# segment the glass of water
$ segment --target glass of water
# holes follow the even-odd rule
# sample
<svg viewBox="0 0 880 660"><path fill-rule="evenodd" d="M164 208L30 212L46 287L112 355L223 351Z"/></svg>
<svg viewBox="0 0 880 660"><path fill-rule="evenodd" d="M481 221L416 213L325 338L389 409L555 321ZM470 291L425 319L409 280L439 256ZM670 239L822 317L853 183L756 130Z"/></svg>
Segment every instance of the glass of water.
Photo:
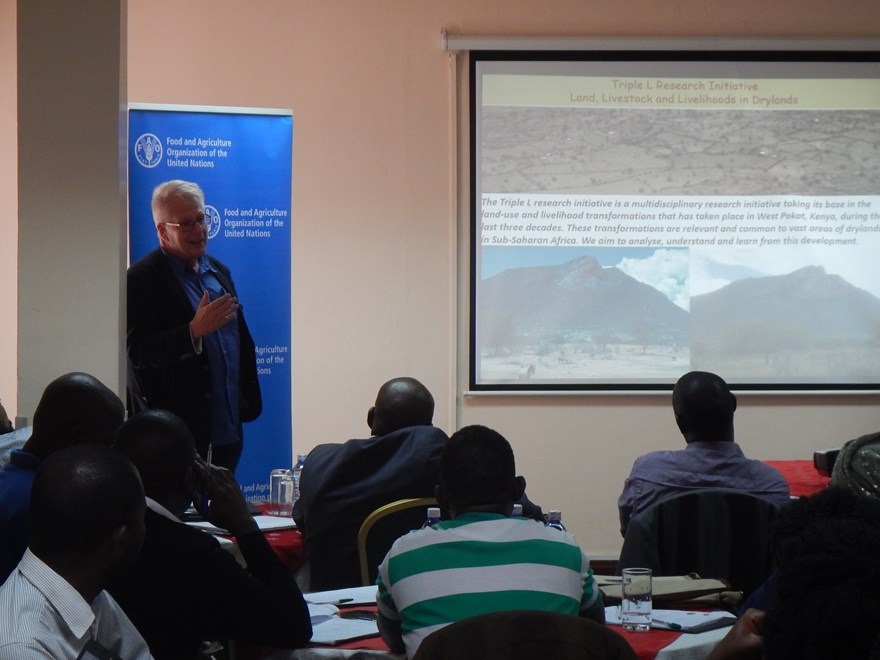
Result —
<svg viewBox="0 0 880 660"><path fill-rule="evenodd" d="M633 632L649 631L651 627L652 603L652 570L647 568L625 568L622 572L621 622L625 630Z"/></svg>

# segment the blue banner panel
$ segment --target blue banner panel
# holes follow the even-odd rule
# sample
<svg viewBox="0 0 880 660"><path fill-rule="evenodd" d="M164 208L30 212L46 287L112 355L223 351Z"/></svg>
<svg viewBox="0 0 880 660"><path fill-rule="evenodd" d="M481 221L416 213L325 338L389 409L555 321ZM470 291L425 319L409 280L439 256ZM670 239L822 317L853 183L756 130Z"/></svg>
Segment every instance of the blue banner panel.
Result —
<svg viewBox="0 0 880 660"><path fill-rule="evenodd" d="M263 400L262 416L244 426L244 450L236 475L248 499L267 499L269 470L292 465L291 373L290 242L293 120L289 111L161 106L132 106L129 111L129 258L132 263L159 246L150 206L153 188L166 180L182 179L196 182L205 192L206 217L210 219L208 253L229 266L247 322L256 345L258 370Z"/></svg>

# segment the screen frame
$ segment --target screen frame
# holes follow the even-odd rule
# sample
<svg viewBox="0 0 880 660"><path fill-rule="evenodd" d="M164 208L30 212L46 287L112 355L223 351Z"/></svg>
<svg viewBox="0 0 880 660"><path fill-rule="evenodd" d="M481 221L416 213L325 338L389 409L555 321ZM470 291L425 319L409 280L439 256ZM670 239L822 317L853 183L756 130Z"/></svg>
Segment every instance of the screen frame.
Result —
<svg viewBox="0 0 880 660"><path fill-rule="evenodd" d="M637 40L629 39L567 40L568 44L586 44L575 51L553 43L552 39L534 38L534 50L526 38L473 38L457 42L462 47L472 44L468 59L469 119L469 260L468 395L575 394L664 394L671 391L675 381L656 383L606 382L602 383L561 382L557 383L523 381L499 383L478 382L477 308L479 229L481 203L477 196L479 164L478 157L478 65L482 62L554 62L701 62L831 62L836 63L857 62L880 63L880 41L870 40L741 40L712 41L702 40ZM852 383L781 383L738 383L731 388L746 393L780 395L803 394L880 394L880 382ZM509 49L514 42L517 49Z"/></svg>

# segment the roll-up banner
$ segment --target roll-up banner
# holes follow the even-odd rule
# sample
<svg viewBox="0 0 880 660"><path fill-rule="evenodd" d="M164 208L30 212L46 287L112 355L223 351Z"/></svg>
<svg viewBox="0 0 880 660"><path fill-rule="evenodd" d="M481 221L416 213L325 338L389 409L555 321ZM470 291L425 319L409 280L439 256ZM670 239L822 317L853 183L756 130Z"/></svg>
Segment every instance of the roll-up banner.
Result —
<svg viewBox="0 0 880 660"><path fill-rule="evenodd" d="M291 240L292 112L287 110L133 104L129 106L129 258L132 263L159 246L150 206L154 186L170 179L182 179L195 182L204 190L209 239L207 252L229 266L248 325L256 346L257 365L264 407L260 418L244 425L244 451L235 475L248 499L267 499L269 471L292 465L290 255Z"/></svg>

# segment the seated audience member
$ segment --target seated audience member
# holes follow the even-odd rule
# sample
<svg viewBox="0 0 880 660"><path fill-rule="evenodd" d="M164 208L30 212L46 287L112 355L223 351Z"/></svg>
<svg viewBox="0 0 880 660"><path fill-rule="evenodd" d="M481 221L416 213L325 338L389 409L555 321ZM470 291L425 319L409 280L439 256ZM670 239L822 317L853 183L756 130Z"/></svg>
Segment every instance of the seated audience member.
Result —
<svg viewBox="0 0 880 660"><path fill-rule="evenodd" d="M0 584L9 575L23 555L28 543L28 511L31 487L39 463L57 450L73 445L88 442L109 445L114 432L123 423L125 411L121 400L95 377L84 373L69 373L56 379L46 387L34 414L32 434L22 447L11 452L10 461L0 468Z"/></svg>
<svg viewBox="0 0 880 660"><path fill-rule="evenodd" d="M377 508L398 499L431 497L438 479L439 455L447 440L446 434L433 426L434 400L427 388L415 378L399 377L384 383L367 415L367 423L373 433L370 438L318 445L309 452L301 477L300 498L294 506L293 517L304 537L309 563L309 590L316 591L355 586L361 583L357 547L357 534L364 519ZM524 516L541 516L540 508L524 499Z"/></svg>
<svg viewBox="0 0 880 660"><path fill-rule="evenodd" d="M876 498L880 498L880 433L872 433L849 441L844 444L835 460L832 470L831 484L845 487L855 492Z"/></svg>
<svg viewBox="0 0 880 660"><path fill-rule="evenodd" d="M197 456L194 438L182 419L167 411L150 409L127 420L118 431L114 446L134 463L142 478L148 503L145 518L147 534L140 556L130 569L108 588L141 632L156 659L173 658L192 659L203 640L236 640L261 645L284 648L302 647L311 638L311 625L307 607L290 571L279 560L249 512L242 492L228 469L205 465ZM203 491L210 501L205 519L233 534L248 567L244 570L214 537L182 523L179 518L195 498L201 507Z"/></svg>
<svg viewBox="0 0 880 660"><path fill-rule="evenodd" d="M788 502L790 498L787 482L778 470L760 461L746 458L734 439L733 419L737 400L723 379L713 373L693 371L681 377L673 388L672 403L676 422L686 442L686 449L651 452L636 459L618 501L621 529L624 536L630 520L656 502L687 491L709 488L729 488L749 493L778 505Z"/></svg>
<svg viewBox="0 0 880 660"><path fill-rule="evenodd" d="M514 502L524 493L525 479L516 475L513 451L505 438L484 426L467 426L451 436L442 453L439 482L434 494L452 519L410 533L397 540L379 567L378 589L379 625L383 638L393 651L405 652L411 658L426 635L449 624L479 614L515 610L537 610L584 616L604 622L604 606L588 561L571 534L554 529L532 519L511 516Z"/></svg>
<svg viewBox="0 0 880 660"><path fill-rule="evenodd" d="M713 660L765 659L770 660L825 660L830 659L863 660L880 658L880 566L876 563L880 552L880 501L839 487L831 487L815 495L792 502L781 509L774 526L774 549L778 565L774 592L769 598L766 613L756 609L748 610L709 657Z"/></svg>
<svg viewBox="0 0 880 660"><path fill-rule="evenodd" d="M56 660L122 658L129 660L146 659L152 657L145 642L126 615L103 587L128 567L138 554L144 535L144 492L137 473L128 460L108 447L91 444L59 450L44 460L36 471L30 503L30 544L18 565L0 589L0 655L4 660L42 658Z"/></svg>

